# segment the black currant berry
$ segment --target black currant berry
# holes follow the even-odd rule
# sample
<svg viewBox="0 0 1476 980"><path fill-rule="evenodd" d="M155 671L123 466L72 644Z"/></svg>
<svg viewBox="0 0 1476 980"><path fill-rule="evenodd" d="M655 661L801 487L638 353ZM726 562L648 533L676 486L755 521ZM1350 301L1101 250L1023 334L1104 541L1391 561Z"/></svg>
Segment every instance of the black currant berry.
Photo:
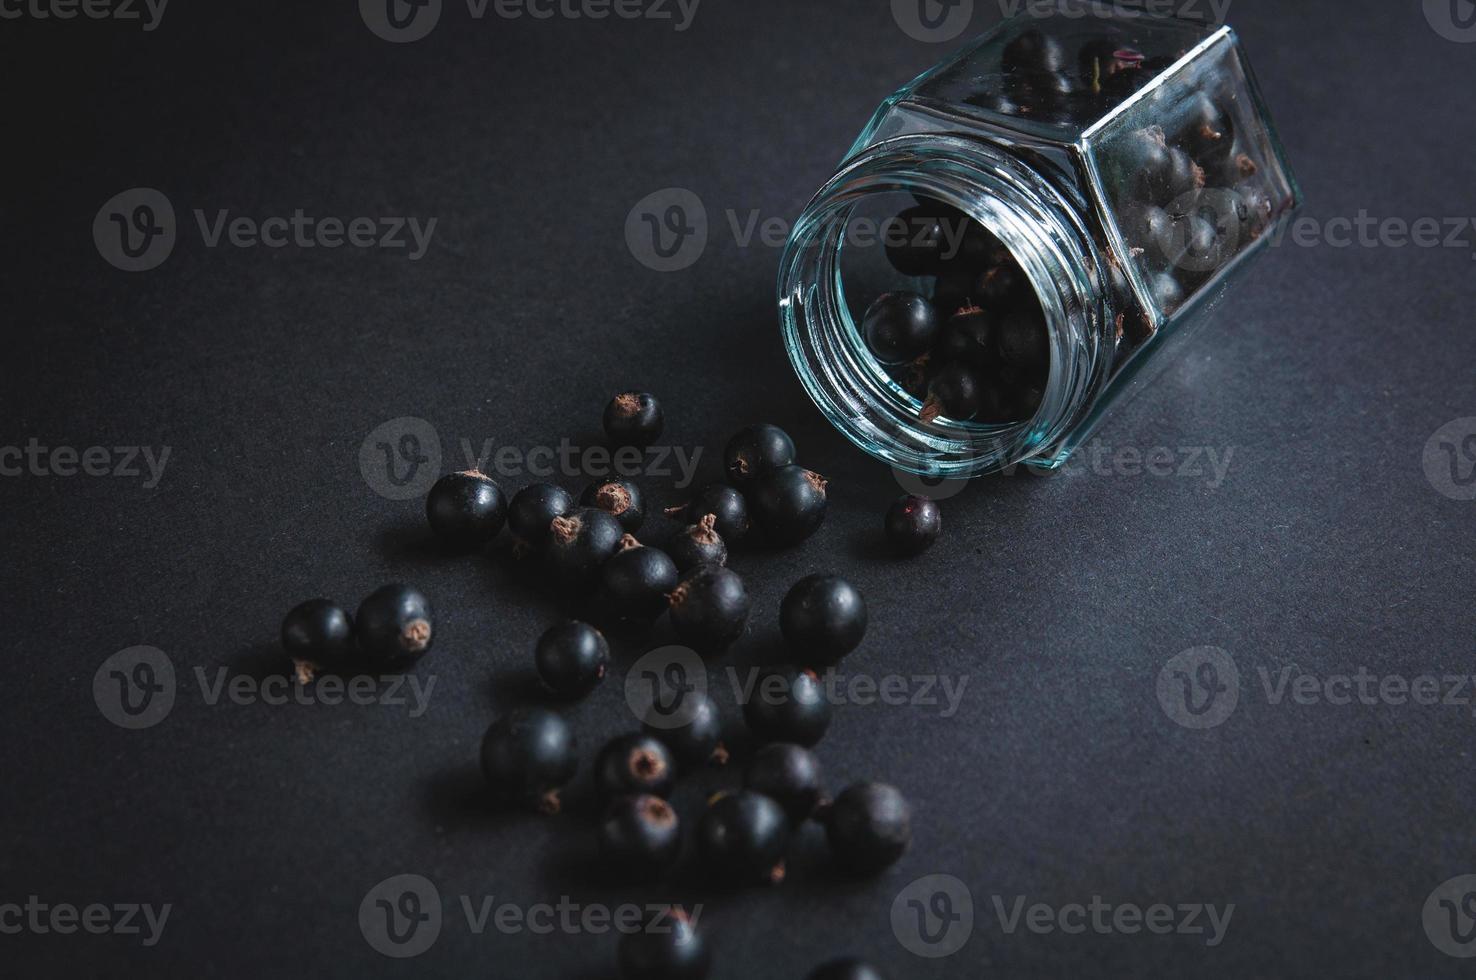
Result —
<svg viewBox="0 0 1476 980"><path fill-rule="evenodd" d="M994 338L994 318L979 305L970 305L960 309L951 316L946 324L934 353L940 360L960 362L976 368L986 368L992 364L996 356Z"/></svg>
<svg viewBox="0 0 1476 980"><path fill-rule="evenodd" d="M680 572L685 573L703 564L726 565L728 558L728 550L721 536L716 529L716 516L710 514L705 516L696 524L689 526L674 536L668 545L668 553Z"/></svg>
<svg viewBox="0 0 1476 980"><path fill-rule="evenodd" d="M725 765L729 756L723 744L723 725L721 715L715 702L705 694L694 690L685 690L680 699L669 711L654 703L643 722L643 731L661 740L683 766L696 767L710 764Z"/></svg>
<svg viewBox="0 0 1476 980"><path fill-rule="evenodd" d="M781 604L780 617L781 632L798 661L809 665L828 666L836 664L859 645L865 634L868 621L867 607L861 591L840 576L816 574L802 579L789 590Z"/></svg>
<svg viewBox="0 0 1476 980"><path fill-rule="evenodd" d="M728 479L735 487L744 487L778 468L793 464L795 460L795 446L788 434L777 426L766 424L748 426L733 436L725 448L725 471Z"/></svg>
<svg viewBox="0 0 1476 980"><path fill-rule="evenodd" d="M610 654L607 642L598 630L585 623L571 620L550 628L538 639L535 650L535 664L538 675L548 690L558 697L574 699L585 696L601 682L608 671Z"/></svg>
<svg viewBox="0 0 1476 980"><path fill-rule="evenodd" d="M701 819L698 830L699 853L705 870L724 880L745 884L781 883L785 874L785 857L790 841L789 821L782 807L772 799L750 790L733 794L721 795L712 801Z"/></svg>
<svg viewBox="0 0 1476 980"><path fill-rule="evenodd" d="M822 817L832 850L842 866L866 873L879 871L899 859L911 842L911 807L899 790L890 785L872 782L853 785L840 794Z"/></svg>
<svg viewBox="0 0 1476 980"><path fill-rule="evenodd" d="M679 572L671 558L663 551L641 545L632 535L626 535L621 544L621 550L603 564L599 571L599 602L604 611L615 620L635 625L650 624L668 608L668 595L679 584Z"/></svg>
<svg viewBox="0 0 1476 980"><path fill-rule="evenodd" d="M430 649L433 639L432 611L428 599L417 590L401 584L391 584L380 588L362 601L355 617L356 632L360 649L374 666L384 669L403 668L416 661Z"/></svg>
<svg viewBox="0 0 1476 980"><path fill-rule="evenodd" d="M956 228L948 225L948 218L939 215L937 206L920 205L906 210L895 217L884 222L881 231L887 256L893 267L904 276L917 277L936 274L949 257L947 253L953 239L949 236L957 233Z"/></svg>
<svg viewBox="0 0 1476 980"><path fill-rule="evenodd" d="M644 448L654 443L662 434L664 423L662 409L656 398L652 394L641 392L627 392L615 396L605 408L603 416L603 425L607 435L614 445Z"/></svg>
<svg viewBox="0 0 1476 980"><path fill-rule="evenodd" d="M1068 67L1069 57L1064 47L1057 38L1035 29L1031 29L1024 32L1007 44L1003 52L1002 66L1006 73L1064 72Z"/></svg>
<svg viewBox="0 0 1476 980"><path fill-rule="evenodd" d="M745 788L769 797L779 803L792 823L798 824L810 818L824 798L823 775L818 758L810 751L802 746L786 743L775 743L763 747L754 756L745 771L744 782Z"/></svg>
<svg viewBox="0 0 1476 980"><path fill-rule="evenodd" d="M983 403L985 385L977 373L967 365L955 362L944 365L933 377L929 385L927 397L919 414L922 421L930 423L941 416L957 421L969 421L977 416Z"/></svg>
<svg viewBox="0 0 1476 980"><path fill-rule="evenodd" d="M1023 270L1011 255L1003 260L992 264L975 278L970 286L971 297L995 312L1019 296L1028 280Z"/></svg>
<svg viewBox="0 0 1476 980"><path fill-rule="evenodd" d="M587 507L578 509L567 516L555 518L550 525L550 532L544 551L545 560L554 576L561 581L574 586L588 584L598 572L600 566L618 551L624 536L624 530L616 519L605 511Z"/></svg>
<svg viewBox="0 0 1476 980"><path fill-rule="evenodd" d="M1026 372L1034 372L1048 368L1050 355L1049 346L1049 336L1043 311L1037 304L1027 304L1012 310L1001 319L996 335L1000 357L1007 365Z"/></svg>
<svg viewBox="0 0 1476 980"><path fill-rule="evenodd" d="M1235 129L1233 119L1208 93L1200 92L1191 96L1185 108L1185 121L1183 142L1196 161L1205 166L1222 162L1229 158L1235 145Z"/></svg>
<svg viewBox="0 0 1476 980"><path fill-rule="evenodd" d="M615 479L589 485L581 496L580 502L583 506L596 508L607 512L617 519L626 533L637 533L644 522L646 514L643 495L637 486L629 480Z"/></svg>
<svg viewBox="0 0 1476 980"><path fill-rule="evenodd" d="M667 511L668 515L685 514L688 519L695 523L700 523L704 517L710 515L715 518L714 528L728 545L739 545L752 529L748 503L743 494L733 487L722 484L711 484L706 486L686 506Z"/></svg>
<svg viewBox="0 0 1476 980"><path fill-rule="evenodd" d="M807 980L886 980L878 969L856 958L845 958L826 963L808 975Z"/></svg>
<svg viewBox="0 0 1476 980"><path fill-rule="evenodd" d="M333 671L347 669L352 663L354 651L353 623L345 609L328 599L318 598L301 603L288 612L281 625L280 636L282 648L294 662L297 677L303 683L309 683L318 671Z"/></svg>
<svg viewBox="0 0 1476 980"><path fill-rule="evenodd" d="M618 945L618 961L621 980L706 980L710 971L711 953L703 937L697 930L690 916L681 908L668 908L647 916L639 931L623 934Z"/></svg>
<svg viewBox="0 0 1476 980"><path fill-rule="evenodd" d="M907 362L927 351L937 334L939 327L939 317L933 305L925 298L915 293L905 292L885 293L876 299L865 313L862 324L862 334L869 348L879 361L885 364L898 364Z"/></svg>
<svg viewBox="0 0 1476 980"><path fill-rule="evenodd" d="M569 493L557 485L544 483L531 485L520 490L511 500L508 513L508 526L512 535L525 549L540 551L547 541L552 520L572 513L576 507L575 501Z"/></svg>
<svg viewBox="0 0 1476 980"><path fill-rule="evenodd" d="M597 832L602 857L622 873L641 878L654 878L672 866L679 855L681 835L677 813L665 799L651 795L633 795L616 798L606 808Z"/></svg>
<svg viewBox="0 0 1476 980"><path fill-rule="evenodd" d="M886 538L891 551L899 557L913 557L924 552L937 541L941 533L941 511L936 501L929 498L912 495L903 495L893 502L887 513L884 524Z"/></svg>
<svg viewBox="0 0 1476 980"><path fill-rule="evenodd" d="M546 813L557 813L560 808L559 790L571 780L578 767L577 744L570 728L561 716L543 709L518 709L498 720L488 730L481 745L481 768L488 783L496 795L505 800L522 804L533 804Z"/></svg>
<svg viewBox="0 0 1476 980"><path fill-rule="evenodd" d="M1179 279L1170 273L1166 272L1151 277L1148 284L1152 301L1162 310L1167 313L1172 313L1180 307L1186 298L1185 290Z"/></svg>
<svg viewBox="0 0 1476 980"><path fill-rule="evenodd" d="M1163 208L1150 204L1138 204L1127 208L1122 215L1121 224L1125 240L1130 248L1142 250L1156 256L1162 255L1165 243L1171 239L1173 232L1173 219Z"/></svg>
<svg viewBox="0 0 1476 980"><path fill-rule="evenodd" d="M820 475L793 464L775 470L759 480L753 488L751 498L754 520L770 544L782 547L795 545L810 537L820 526L824 519L827 507L827 482Z"/></svg>
<svg viewBox="0 0 1476 980"><path fill-rule="evenodd" d="M823 683L816 673L791 666L769 667L759 673L743 707L744 719L751 732L762 742L787 742L810 748L822 739L831 722L832 708L826 696Z"/></svg>
<svg viewBox="0 0 1476 980"><path fill-rule="evenodd" d="M505 499L497 484L480 471L472 470L441 477L430 490L426 502L427 517L432 530L444 545L458 550L469 551L485 546L500 532L506 520L507 508Z"/></svg>
<svg viewBox="0 0 1476 980"><path fill-rule="evenodd" d="M668 597L673 628L682 641L703 652L719 652L727 648L743 634L751 607L751 601L741 578L737 573L721 566L703 565L687 574Z"/></svg>
<svg viewBox="0 0 1476 980"><path fill-rule="evenodd" d="M1203 188L1206 183L1206 173L1186 152L1177 148L1169 148L1167 168L1157 172L1140 171L1139 180L1139 193L1143 200L1153 204L1166 205L1185 195Z"/></svg>
<svg viewBox="0 0 1476 980"><path fill-rule="evenodd" d="M646 732L617 737L608 742L601 750L596 760L595 778L597 790L602 799L612 799L620 796L642 794L664 797L669 796L675 777L673 761L664 743Z"/></svg>

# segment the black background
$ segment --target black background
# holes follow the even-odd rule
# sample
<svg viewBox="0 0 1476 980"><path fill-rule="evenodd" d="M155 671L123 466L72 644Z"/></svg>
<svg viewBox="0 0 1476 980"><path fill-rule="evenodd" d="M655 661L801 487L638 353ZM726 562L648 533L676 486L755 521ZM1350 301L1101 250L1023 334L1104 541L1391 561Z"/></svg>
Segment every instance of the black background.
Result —
<svg viewBox="0 0 1476 980"><path fill-rule="evenodd" d="M725 212L793 219L885 95L951 49L908 39L883 3L706 0L685 33L664 22L472 19L453 1L427 40L394 46L369 33L352 3L174 4L154 32L111 21L0 21L7 94L4 444L171 446L163 479L18 476L3 478L5 765L0 901L172 903L159 945L124 936L0 936L11 975L611 976L613 936L471 935L456 896L511 902L703 900L722 978L793 977L843 951L866 955L895 978L1032 975L1453 976L1462 968L1425 938L1420 908L1436 884L1475 869L1470 708L1269 703L1257 672L1469 674L1473 644L1473 505L1437 494L1421 469L1425 443L1440 426L1475 413L1472 250L1282 245L1264 257L1179 362L1099 430L1104 451L1205 447L1233 455L1225 480L1090 472L983 480L946 503L946 539L924 560L897 565L878 554L878 522L897 482L832 431L801 393L779 343L773 297L777 250L736 244ZM603 401L625 387L648 387L666 402L670 442L716 453L731 429L762 418L790 428L806 463L833 479L829 521L804 549L738 559L756 601L750 634L728 662L744 665L775 654L778 599L802 573L838 569L868 594L873 626L851 672L965 675L967 693L953 718L934 707L844 705L820 751L833 784L884 777L916 801L914 849L882 877L857 883L827 868L823 838L807 833L781 889L714 895L691 870L665 886L625 888L598 873L580 800L555 822L494 812L480 799L475 747L497 710L526 700L532 641L560 610L504 562L438 558L420 540L420 502L381 499L360 475L358 447L373 428L400 415L429 420L458 469L461 439L520 447L596 440ZM1316 218L1472 216L1469 93L1476 48L1439 37L1416 4L1238 2L1231 7ZM282 672L272 647L282 612L319 592L352 604L384 580L421 586L439 607L430 708L204 703L193 668L263 677ZM438 217L430 252L204 247L193 209L249 214ZM1227 938L1004 934L990 901L1235 903ZM438 943L417 960L393 961L372 951L358 930L358 902L382 878L410 871L434 880L449 910ZM180 242L159 269L128 275L101 260L89 229L104 200L135 186L159 188L180 213ZM888 910L906 883L936 871L967 881L977 908L972 941L949 960L915 958L894 939ZM98 713L91 678L105 657L138 643L165 650L182 679L173 713L153 729L124 732ZM706 254L689 270L660 275L634 261L623 234L631 206L667 186L697 192L714 223ZM1160 668L1179 651L1208 644L1230 652L1241 671L1240 706L1221 727L1199 732L1173 724L1154 695ZM568 712L588 752L633 724L615 682ZM702 788L685 786L679 807L695 818ZM995 6L981 3L973 28L992 26ZM661 503L679 499L667 481L650 481Z"/></svg>

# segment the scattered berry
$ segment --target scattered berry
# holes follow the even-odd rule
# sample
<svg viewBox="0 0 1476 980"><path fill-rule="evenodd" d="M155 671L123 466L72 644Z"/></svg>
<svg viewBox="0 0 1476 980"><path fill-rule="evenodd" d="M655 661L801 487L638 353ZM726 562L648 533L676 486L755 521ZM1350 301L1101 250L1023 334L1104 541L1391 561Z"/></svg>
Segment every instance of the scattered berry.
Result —
<svg viewBox="0 0 1476 980"><path fill-rule="evenodd" d="M885 534L892 552L899 557L913 557L927 550L937 541L941 533L941 511L936 501L925 497L904 494L892 503L885 518Z"/></svg>
<svg viewBox="0 0 1476 980"><path fill-rule="evenodd" d="M710 515L715 518L714 528L728 545L739 545L745 539L751 528L748 504L743 494L733 487L721 484L710 484L702 489L690 503L669 513L685 513L692 522L700 524L703 518Z"/></svg>
<svg viewBox="0 0 1476 980"><path fill-rule="evenodd" d="M290 611L281 623L280 636L282 648L294 662L298 679L303 683L310 682L319 670L333 671L346 668L352 661L354 650L353 623L344 609L328 599L318 598L301 603Z"/></svg>
<svg viewBox="0 0 1476 980"><path fill-rule="evenodd" d="M652 795L634 795L616 798L606 808L598 830L600 850L604 859L626 873L641 877L656 877L674 863L679 853L681 840L680 826L676 812L666 800Z"/></svg>
<svg viewBox="0 0 1476 980"><path fill-rule="evenodd" d="M741 577L727 568L707 565L699 567L685 576L669 596L670 613L673 627L681 640L703 652L718 652L730 646L744 632L751 607L751 602Z"/></svg>
<svg viewBox="0 0 1476 980"><path fill-rule="evenodd" d="M743 708L745 722L756 737L765 742L788 742L810 747L819 742L827 730L832 718L832 708L826 697L822 682L815 673L790 666L769 667L759 674Z"/></svg>
<svg viewBox="0 0 1476 980"><path fill-rule="evenodd" d="M522 489L512 498L508 513L508 524L511 534L526 549L540 551L547 541L552 520L572 513L576 507L573 497L560 486L544 483L531 485Z"/></svg>
<svg viewBox="0 0 1476 980"><path fill-rule="evenodd" d="M791 648L803 663L824 666L834 665L858 646L865 634L868 618L866 603L860 591L849 582L835 575L815 574L802 579L789 590L781 604L780 617L781 632Z"/></svg>
<svg viewBox="0 0 1476 980"><path fill-rule="evenodd" d="M876 968L856 958L845 958L826 963L811 973L806 980L884 980L883 976Z"/></svg>
<svg viewBox="0 0 1476 980"><path fill-rule="evenodd" d="M766 424L748 426L732 437L725 448L725 471L730 482L737 487L746 486L776 469L793 464L795 460L795 446L788 434L777 426Z"/></svg>
<svg viewBox="0 0 1476 980"><path fill-rule="evenodd" d="M433 641L432 613L428 599L417 590L401 584L392 584L379 588L362 602L355 617L357 635L360 649L376 667L392 669L407 666L417 660L429 650Z"/></svg>
<svg viewBox="0 0 1476 980"><path fill-rule="evenodd" d="M431 488L426 501L427 517L432 530L443 543L460 550L471 551L486 545L500 532L506 520L507 508L504 496L496 483L480 471L472 470L441 477Z"/></svg>
<svg viewBox="0 0 1476 980"><path fill-rule="evenodd" d="M822 769L817 757L805 747L787 743L774 743L761 748L750 762L745 772L744 783L745 788L764 795L779 803L792 823L797 824L809 818L821 803L824 793Z"/></svg>
<svg viewBox="0 0 1476 980"><path fill-rule="evenodd" d="M603 679L608 671L610 652L604 636L595 628L582 622L571 620L548 629L538 640L535 649L535 667L544 685L556 696L571 699L583 697L593 690Z"/></svg>
<svg viewBox="0 0 1476 980"><path fill-rule="evenodd" d="M622 935L618 948L618 958L621 980L706 980L710 971L711 953L705 941L690 917L684 910L675 907L657 912L647 918L640 931Z"/></svg>
<svg viewBox="0 0 1476 980"><path fill-rule="evenodd" d="M621 796L643 794L664 797L669 796L675 777L674 766L665 745L658 739L646 733L636 733L611 739L601 750L595 764L595 779L598 792L603 799L610 799Z"/></svg>
<svg viewBox="0 0 1476 980"><path fill-rule="evenodd" d="M576 741L566 721L555 713L542 709L518 709L496 721L487 731L481 746L481 766L484 776L496 795L506 800L524 804L535 804L546 814L558 813L560 807L559 790L571 780L578 766Z"/></svg>
<svg viewBox="0 0 1476 980"><path fill-rule="evenodd" d="M721 536L716 529L716 515L709 514L704 516L696 524L689 526L673 537L668 547L668 553L680 572L685 573L701 565L707 564L725 566L728 559L728 550Z"/></svg>
<svg viewBox="0 0 1476 980"><path fill-rule="evenodd" d="M566 516L555 518L549 525L549 535L544 551L545 559L556 578L571 585L581 585L590 583L602 564L618 551L625 533L617 520L605 511L594 508L581 508Z"/></svg>
<svg viewBox="0 0 1476 980"><path fill-rule="evenodd" d="M669 709L654 703L643 721L643 731L661 740L682 765L694 767L714 763L720 765L727 763L728 753L723 744L723 725L721 715L715 701L697 690L684 689L676 703Z"/></svg>
<svg viewBox="0 0 1476 980"><path fill-rule="evenodd" d="M753 489L751 500L755 521L769 543L782 547L795 545L810 537L823 522L827 507L827 481L818 474L792 464L775 470L758 480Z"/></svg>
<svg viewBox="0 0 1476 980"><path fill-rule="evenodd" d="M720 795L712 801L701 819L698 830L699 854L707 870L724 879L738 883L780 883L785 875L785 856L790 842L790 828L784 809L769 797L749 791Z"/></svg>
<svg viewBox="0 0 1476 980"><path fill-rule="evenodd" d="M909 292L884 293L874 301L865 313L862 324L862 334L873 354L884 364L899 364L912 360L926 351L931 345L939 329L938 313L925 297Z"/></svg>
<svg viewBox="0 0 1476 980"><path fill-rule="evenodd" d="M929 384L928 395L919 413L920 420L929 424L941 416L956 421L968 421L977 417L984 404L986 386L975 371L964 364L954 362L941 368Z"/></svg>
<svg viewBox="0 0 1476 980"><path fill-rule="evenodd" d="M640 392L627 392L615 396L604 410L603 425L607 435L614 445L644 448L654 443L661 435L664 425L663 413L658 401L652 394Z"/></svg>
<svg viewBox="0 0 1476 980"><path fill-rule="evenodd" d="M581 496L580 502L583 506L596 508L607 512L617 519L626 533L635 534L645 521L645 511L643 495L635 484L627 480L616 479L590 485Z"/></svg>
<svg viewBox="0 0 1476 980"><path fill-rule="evenodd" d="M854 785L840 794L823 817L831 848L844 866L866 873L878 871L895 862L907 848L911 839L911 806L894 786L874 782Z"/></svg>
<svg viewBox="0 0 1476 980"><path fill-rule="evenodd" d="M599 603L612 619L633 625L650 624L668 608L668 594L679 585L679 572L672 559L663 551L642 545L628 533L621 541L621 550L599 567Z"/></svg>

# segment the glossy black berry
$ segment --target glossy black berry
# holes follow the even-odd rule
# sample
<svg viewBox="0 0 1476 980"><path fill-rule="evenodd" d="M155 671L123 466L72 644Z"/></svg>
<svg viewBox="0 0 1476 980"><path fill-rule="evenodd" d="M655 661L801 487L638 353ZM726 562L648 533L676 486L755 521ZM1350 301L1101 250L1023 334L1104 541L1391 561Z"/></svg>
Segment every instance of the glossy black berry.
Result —
<svg viewBox="0 0 1476 980"><path fill-rule="evenodd" d="M796 545L811 536L822 525L827 509L827 481L817 473L792 465L775 470L756 482L751 492L751 504L755 523L769 544L782 547Z"/></svg>
<svg viewBox="0 0 1476 980"><path fill-rule="evenodd" d="M866 311L862 324L862 335L873 354L884 364L898 364L907 362L927 351L939 331L939 317L932 303L923 296L909 292L885 293L877 298Z"/></svg>
<svg viewBox="0 0 1476 980"><path fill-rule="evenodd" d="M669 795L676 775L672 758L663 742L649 734L639 733L617 737L608 742L601 750L596 760L595 778L597 790L602 799L612 799L619 796L642 794L664 797Z"/></svg>
<svg viewBox="0 0 1476 980"><path fill-rule="evenodd" d="M571 699L585 696L603 680L609 668L610 654L607 642L598 630L585 623L571 620L550 628L538 639L535 650L535 667L544 686L556 696Z"/></svg>
<svg viewBox="0 0 1476 980"><path fill-rule="evenodd" d="M885 222L880 229L887 256L893 267L904 276L916 277L936 274L951 256L949 252L957 248L958 237L962 230L962 223L945 215L940 215L937 206L921 205L906 210Z"/></svg>
<svg viewBox="0 0 1476 980"><path fill-rule="evenodd" d="M620 479L613 479L592 484L585 489L580 498L580 505L606 511L618 520L625 532L633 534L638 532L645 520L646 512L643 493L632 481Z"/></svg>
<svg viewBox="0 0 1476 980"><path fill-rule="evenodd" d="M1038 305L1026 304L1012 310L1001 319L997 333L997 342L1000 357L1005 364L1023 371L1032 372L1044 370L1049 366L1049 335L1043 311Z"/></svg>
<svg viewBox="0 0 1476 980"><path fill-rule="evenodd" d="M1068 69L1069 57L1065 48L1056 37L1035 29L1031 29L1022 33L1006 45L1002 59L1002 67L1006 73L1018 73L1061 72Z"/></svg>
<svg viewBox="0 0 1476 980"><path fill-rule="evenodd" d="M1139 195L1147 202L1160 205L1167 205L1184 196L1204 187L1206 183L1206 173L1185 151L1176 147L1170 147L1167 151L1167 166L1157 171L1143 171L1139 173Z"/></svg>
<svg viewBox="0 0 1476 980"><path fill-rule="evenodd" d="M893 502L886 515L884 523L885 533L890 550L899 557L913 557L924 552L937 541L941 533L941 511L936 501L929 498L912 495L903 495Z"/></svg>
<svg viewBox="0 0 1476 980"><path fill-rule="evenodd" d="M845 958L828 962L810 973L806 980L885 980L880 971L866 962L853 958Z"/></svg>
<svg viewBox="0 0 1476 980"><path fill-rule="evenodd" d="M1151 277L1148 283L1150 295L1154 304L1166 313L1172 313L1180 307L1186 298L1186 292L1179 279L1169 272L1164 272Z"/></svg>
<svg viewBox="0 0 1476 980"><path fill-rule="evenodd" d="M710 484L701 489L688 505L680 510L692 523L700 523L708 514L715 518L714 528L728 546L741 544L749 533L752 525L748 503L743 494L733 487L722 484Z"/></svg>
<svg viewBox="0 0 1476 980"><path fill-rule="evenodd" d="M802 579L790 589L781 603L780 616L781 631L797 662L810 665L829 666L836 664L859 645L865 634L868 622L867 606L861 592L847 580L835 575L815 574Z"/></svg>
<svg viewBox="0 0 1476 980"><path fill-rule="evenodd" d="M647 917L639 930L622 935L618 948L618 960L621 980L706 980L710 972L711 954L706 942L686 912L679 908L663 909Z"/></svg>
<svg viewBox="0 0 1476 980"><path fill-rule="evenodd" d="M751 732L762 742L787 742L810 748L822 739L832 719L832 707L826 696L823 683L816 673L791 666L777 666L765 669L756 677L743 708L744 719Z"/></svg>
<svg viewBox="0 0 1476 980"><path fill-rule="evenodd" d="M641 392L627 392L615 396L605 408L603 416L603 426L612 444L619 446L647 447L658 440L664 428L663 412L658 401L652 394Z"/></svg>
<svg viewBox="0 0 1476 980"><path fill-rule="evenodd" d="M726 446L724 459L727 478L735 487L744 487L778 468L793 464L795 460L795 446L788 434L777 426L766 424L748 426L733 436Z"/></svg>
<svg viewBox="0 0 1476 980"><path fill-rule="evenodd" d="M704 814L698 827L698 848L704 871L730 882L745 884L779 884L785 875L785 859L791 836L789 821L782 807L773 799L750 791L716 797Z"/></svg>
<svg viewBox="0 0 1476 980"><path fill-rule="evenodd" d="M977 305L962 307L948 319L933 355L942 361L955 361L980 369L989 367L996 359L994 335L994 318L983 308Z"/></svg>
<svg viewBox="0 0 1476 980"><path fill-rule="evenodd" d="M635 625L650 624L668 608L668 596L679 584L679 572L671 558L662 550L641 545L634 537L627 535L622 540L621 549L600 567L598 596L601 609L614 620Z"/></svg>
<svg viewBox="0 0 1476 980"><path fill-rule="evenodd" d="M1023 270L1012 256L988 267L975 278L971 285L970 294L976 302L992 312L998 313L1003 307L1022 296L1029 282Z"/></svg>
<svg viewBox="0 0 1476 980"><path fill-rule="evenodd" d="M484 776L495 795L504 800L525 805L535 805L547 813L557 813L560 807L559 790L571 780L578 768L577 743L566 721L555 713L542 709L518 709L494 722L484 737L481 748L481 766Z"/></svg>
<svg viewBox="0 0 1476 980"><path fill-rule="evenodd" d="M818 758L810 751L802 746L786 743L774 743L763 747L754 756L745 770L744 782L745 788L769 797L779 803L792 823L798 824L809 818L821 803L824 797L823 774Z"/></svg>
<svg viewBox="0 0 1476 980"><path fill-rule="evenodd" d="M726 649L744 633L751 606L751 601L740 575L721 566L704 565L686 575L668 597L673 628L683 642L703 652L717 652Z"/></svg>
<svg viewBox="0 0 1476 980"><path fill-rule="evenodd" d="M728 761L728 753L723 744L723 721L716 703L705 694L694 690L684 690L679 698L670 704L654 703L643 721L643 731L661 740L683 766L696 767L709 764L723 765Z"/></svg>
<svg viewBox="0 0 1476 980"><path fill-rule="evenodd" d="M340 606L328 599L318 598L301 603L288 612L281 625L280 636L282 648L295 663L298 677L304 682L310 681L318 670L334 671L349 668L354 656L354 629L349 614Z"/></svg>
<svg viewBox="0 0 1476 980"><path fill-rule="evenodd" d="M567 516L555 518L551 523L544 553L548 567L556 578L564 583L577 586L591 582L597 574L601 565L619 551L625 533L618 521L606 511L587 507L578 509Z"/></svg>
<svg viewBox="0 0 1476 980"><path fill-rule="evenodd" d="M1208 93L1199 92L1190 96L1184 108L1185 118L1182 140L1195 160L1205 166L1220 163L1230 156L1235 145L1235 129L1233 119Z"/></svg>
<svg viewBox="0 0 1476 980"><path fill-rule="evenodd" d="M433 639L433 619L429 601L417 590L401 584L391 584L380 588L363 600L354 619L359 648L372 665L382 669L403 668L416 661L430 649Z"/></svg>
<svg viewBox="0 0 1476 980"><path fill-rule="evenodd" d="M602 858L621 872L639 878L654 878L674 864L680 852L681 832L677 813L665 799L651 795L620 796L609 803L602 817L598 831L598 840Z"/></svg>
<svg viewBox="0 0 1476 980"><path fill-rule="evenodd" d="M511 534L525 548L540 551L547 541L552 520L572 513L576 507L574 497L557 485L542 483L525 487L512 497L508 511L508 526Z"/></svg>
<svg viewBox="0 0 1476 980"><path fill-rule="evenodd" d="M927 397L919 414L923 422L931 422L941 416L956 421L969 421L977 416L983 403L985 382L973 368L961 363L955 362L943 365L932 378L928 388Z"/></svg>
<svg viewBox="0 0 1476 980"><path fill-rule="evenodd" d="M840 865L864 873L876 872L892 864L902 856L911 841L911 807L899 790L887 784L871 782L854 785L842 792L823 816L829 843Z"/></svg>
<svg viewBox="0 0 1476 980"><path fill-rule="evenodd" d="M479 470L444 475L431 488L426 501L427 519L438 540L447 546L458 550L469 551L485 546L500 532L506 521L507 503L498 485Z"/></svg>
<svg viewBox="0 0 1476 980"><path fill-rule="evenodd" d="M728 559L728 548L716 528L716 516L709 514L704 516L695 524L689 526L674 536L669 543L667 551L679 571L685 573L701 565L708 564L724 566Z"/></svg>

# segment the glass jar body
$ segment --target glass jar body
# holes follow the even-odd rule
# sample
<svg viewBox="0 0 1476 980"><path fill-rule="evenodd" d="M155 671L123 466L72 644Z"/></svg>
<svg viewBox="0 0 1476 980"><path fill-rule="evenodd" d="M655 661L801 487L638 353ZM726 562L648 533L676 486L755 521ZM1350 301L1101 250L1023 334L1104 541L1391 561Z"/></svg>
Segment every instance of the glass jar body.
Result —
<svg viewBox="0 0 1476 980"><path fill-rule="evenodd" d="M909 472L947 477L970 477L1017 464L1049 469L1061 465L1115 402L1167 359L1165 347L1203 317L1299 204L1299 193L1235 33L1228 28L1212 28L1082 0L1062 0L1055 15L1015 17L888 98L796 225L780 270L779 299L785 344L806 390L836 426L865 450ZM1000 363L969 364L992 407L966 419L929 395L954 365L940 363L942 342L905 366L879 355L872 324L876 296L903 293L927 298L941 324L973 313ZM992 302L1038 304L1040 362L1026 369L1009 359L1015 309L991 309ZM991 263L1002 264L1027 287L1005 299L990 296ZM925 241L936 250L917 260L917 245Z"/></svg>

